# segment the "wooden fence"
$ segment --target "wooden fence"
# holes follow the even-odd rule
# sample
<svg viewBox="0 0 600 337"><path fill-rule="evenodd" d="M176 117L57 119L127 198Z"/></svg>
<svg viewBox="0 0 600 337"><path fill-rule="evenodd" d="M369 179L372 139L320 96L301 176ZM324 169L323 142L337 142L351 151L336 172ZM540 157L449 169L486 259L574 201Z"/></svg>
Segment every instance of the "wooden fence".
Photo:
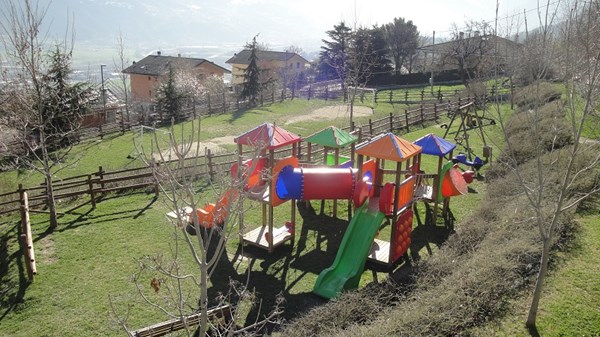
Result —
<svg viewBox="0 0 600 337"><path fill-rule="evenodd" d="M115 171L105 171L101 165L96 172L54 180L53 183L55 200L68 199L84 195L90 196L89 202L94 207L98 196L115 191L146 188L153 188L158 194L158 184L155 174L158 164ZM393 114L377 119L369 119L366 124L343 127L347 131L352 131L359 135L359 142L384 132L410 132L411 128L417 125L424 125L427 121L437 120L442 114L450 114L460 107L467 106L473 102L472 98L460 99L453 101L423 105L411 110L406 109L401 113ZM233 152L217 153L212 153L210 149L206 149L206 154L202 156L187 158L182 168L185 172L184 176L208 177L213 178L219 175L227 174L233 164L237 162L237 154ZM0 194L0 215L19 211L23 192L29 192L30 211L35 212L47 204L46 184L42 182L41 186L24 187L20 185L16 191ZM324 148L316 144L311 144L310 151L306 142L301 141L298 146L298 158L306 164L319 164L323 162ZM291 155L292 148L289 146L274 151L277 159ZM342 149L341 155L349 155L350 149ZM176 161L172 161L159 164L173 166Z"/></svg>

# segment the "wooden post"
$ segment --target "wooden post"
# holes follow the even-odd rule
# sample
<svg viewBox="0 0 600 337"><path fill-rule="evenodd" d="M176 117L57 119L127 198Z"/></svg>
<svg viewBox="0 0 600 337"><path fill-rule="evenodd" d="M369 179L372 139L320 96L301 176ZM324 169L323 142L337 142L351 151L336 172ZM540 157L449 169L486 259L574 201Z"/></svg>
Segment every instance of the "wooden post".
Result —
<svg viewBox="0 0 600 337"><path fill-rule="evenodd" d="M369 118L368 124L369 126L369 134L372 135L373 135L373 130L372 119Z"/></svg>
<svg viewBox="0 0 600 337"><path fill-rule="evenodd" d="M312 161L312 143L308 142L307 143L307 161L310 162Z"/></svg>
<svg viewBox="0 0 600 337"><path fill-rule="evenodd" d="M422 89L420 93L421 105L424 99L424 89Z"/></svg>
<svg viewBox="0 0 600 337"><path fill-rule="evenodd" d="M295 92L296 86L294 83L294 86L292 88L292 95L291 99L293 100L295 97Z"/></svg>
<svg viewBox="0 0 600 337"><path fill-rule="evenodd" d="M392 249L391 250L393 240L397 236L396 229L396 223L398 219L398 200L401 178L401 174L400 174L402 166L402 162L397 162L396 168L395 181L395 185L393 197L393 206L392 208L393 212L391 218L391 228L390 245L390 249L388 259L388 268L393 264L393 255L394 253Z"/></svg>
<svg viewBox="0 0 600 337"><path fill-rule="evenodd" d="M334 151L334 163L336 167L339 165L339 149L337 146ZM333 202L333 215L336 219L337 217L337 203L338 205L337 199L334 199Z"/></svg>
<svg viewBox="0 0 600 337"><path fill-rule="evenodd" d="M272 253L274 248L273 245L273 241L274 235L273 237L274 225L274 209L273 204L269 201L268 210L269 208L268 231L269 235L268 242L268 249L269 253ZM272 171L274 164L274 151L272 148L269 152L269 172L273 173ZM270 191L274 191L275 186L271 179L270 186ZM270 200L270 195L269 198Z"/></svg>
<svg viewBox="0 0 600 337"><path fill-rule="evenodd" d="M275 103L275 91L274 86L272 86L271 99L271 103Z"/></svg>
<svg viewBox="0 0 600 337"><path fill-rule="evenodd" d="M406 128L406 132L409 132L409 124L408 111L409 110L405 109L405 120Z"/></svg>
<svg viewBox="0 0 600 337"><path fill-rule="evenodd" d="M389 128L390 132L393 132L393 113L390 112L389 115Z"/></svg>
<svg viewBox="0 0 600 337"><path fill-rule="evenodd" d="M438 102L434 103L434 117L436 121L438 118L438 110L437 103Z"/></svg>
<svg viewBox="0 0 600 337"><path fill-rule="evenodd" d="M88 188L89 188L88 192L90 196L91 200L92 209L95 209L96 207L95 192L94 192L92 176L93 175L89 174L87 179L88 181Z"/></svg>
<svg viewBox="0 0 600 337"><path fill-rule="evenodd" d="M312 99L311 98L312 90L312 84L309 84L308 93L308 100Z"/></svg>
<svg viewBox="0 0 600 337"><path fill-rule="evenodd" d="M405 90L405 104L408 104L408 90Z"/></svg>
<svg viewBox="0 0 600 337"><path fill-rule="evenodd" d="M226 100L226 95L223 91L222 96L223 105L222 107L223 113L226 113L227 110L226 105L227 107Z"/></svg>
<svg viewBox="0 0 600 337"><path fill-rule="evenodd" d="M328 87L325 87L325 99L327 102L329 94Z"/></svg>
<svg viewBox="0 0 600 337"><path fill-rule="evenodd" d="M432 224L435 226L437 222L437 213L439 206L439 191L441 182L444 177L441 177L441 169L443 164L443 160L444 160L443 156L440 156L438 161L437 174L436 178L434 179L433 186L432 197L434 204L433 214L432 219Z"/></svg>
<svg viewBox="0 0 600 337"><path fill-rule="evenodd" d="M99 169L97 175L99 178L99 180L101 188L101 195L104 196L104 192L105 186L103 179L103 176L105 172L102 167L103 166L99 166Z"/></svg>
<svg viewBox="0 0 600 337"><path fill-rule="evenodd" d="M210 95L207 95L208 111L209 115L211 115L211 100Z"/></svg>
<svg viewBox="0 0 600 337"><path fill-rule="evenodd" d="M323 165L325 166L327 165L327 161L328 147L324 146L323 149ZM324 213L325 205L325 201L321 199L320 214L322 214Z"/></svg>
<svg viewBox="0 0 600 337"><path fill-rule="evenodd" d="M424 128L424 108L422 104L420 106L420 113L421 123Z"/></svg>
<svg viewBox="0 0 600 337"><path fill-rule="evenodd" d="M392 104L393 98L393 92L394 91L390 90L389 95L389 103Z"/></svg>
<svg viewBox="0 0 600 337"><path fill-rule="evenodd" d="M207 153L206 157L207 159L208 171L210 179L213 180L214 178L214 174L212 158L213 157L210 149L207 149ZM240 167L238 167L238 170L242 168Z"/></svg>
<svg viewBox="0 0 600 337"><path fill-rule="evenodd" d="M29 213L29 207L27 193L23 188L22 184L19 184L20 206L21 218L22 232L20 236L25 262L27 272L29 281L33 281L34 277L37 273L35 262L35 255L33 247L33 243L30 224Z"/></svg>
<svg viewBox="0 0 600 337"><path fill-rule="evenodd" d="M239 239L240 244L243 244L243 235L244 235L243 231L245 230L244 225L244 207L243 202L245 198L241 197L239 199L238 218L240 229L239 234L240 232L240 241ZM237 171L236 184L241 184L242 172L242 164L243 146L242 144L238 144L237 152L238 156L237 161L238 167Z"/></svg>

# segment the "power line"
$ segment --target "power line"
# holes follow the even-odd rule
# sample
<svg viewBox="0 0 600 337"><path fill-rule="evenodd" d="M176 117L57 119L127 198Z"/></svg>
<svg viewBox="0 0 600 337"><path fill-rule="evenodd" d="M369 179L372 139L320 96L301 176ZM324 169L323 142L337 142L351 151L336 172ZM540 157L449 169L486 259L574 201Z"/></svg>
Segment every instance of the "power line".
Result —
<svg viewBox="0 0 600 337"><path fill-rule="evenodd" d="M524 11L498 18L498 23L506 20L516 18L514 17L524 16L528 13L545 9L547 10L548 7L559 4L562 0L556 0L556 1L543 5L539 7L529 9ZM438 33L450 33L455 31L452 28L447 30L434 30ZM491 24L495 22L497 18L492 18L494 19L480 21L487 24ZM465 26L460 27L456 27L459 31L470 27Z"/></svg>

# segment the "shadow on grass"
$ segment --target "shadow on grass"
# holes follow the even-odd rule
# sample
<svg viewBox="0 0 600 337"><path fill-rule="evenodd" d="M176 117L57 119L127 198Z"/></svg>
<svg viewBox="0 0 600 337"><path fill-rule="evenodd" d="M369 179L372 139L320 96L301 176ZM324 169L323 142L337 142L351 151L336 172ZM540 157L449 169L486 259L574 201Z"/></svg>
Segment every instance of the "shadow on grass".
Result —
<svg viewBox="0 0 600 337"><path fill-rule="evenodd" d="M212 279L217 280L209 290L209 298L213 299L220 294L226 294L230 289L230 281L247 286L248 290L253 291L260 301L260 305L250 308L243 326L252 325L257 319L261 319L280 303L281 295L285 300L283 307L283 314L279 317L285 320L290 320L318 305L323 305L327 301L315 295L310 291L299 293L292 291L300 283L311 283L321 271L330 266L334 260L348 222L328 216L315 214L314 210L302 202L298 202L298 209L302 219L301 231L297 232L296 242L292 244L288 243L279 247L272 253L254 246L239 246L233 256L226 254L222 255L213 275ZM271 325L266 328L269 332L277 328L277 325Z"/></svg>
<svg viewBox="0 0 600 337"><path fill-rule="evenodd" d="M0 238L0 307L4 309L0 314L0 322L11 312L17 309L19 305L23 302L26 290L30 283L27 276L24 263L25 263L19 238L22 233L20 224L17 220L14 225L4 224L0 224L0 228L6 226L6 229Z"/></svg>
<svg viewBox="0 0 600 337"><path fill-rule="evenodd" d="M151 208L158 199L155 195L149 202L148 204L140 209L132 209L108 213L100 213L94 214L95 209L91 208L84 212L70 212L71 215L78 215L76 218L64 224L60 224L57 228L53 230L49 228L44 234L34 240L36 241L54 232L61 232L92 224L96 224L129 218L136 219L138 218ZM98 198L97 203L115 198L124 197L121 195L114 195L114 196ZM60 219L66 215L64 214L59 217Z"/></svg>
<svg viewBox="0 0 600 337"><path fill-rule="evenodd" d="M438 219L443 218L444 226L440 226L433 223L432 215L434 211L433 207L426 203L424 203L425 209L424 208L425 218L424 224L421 220L418 208L417 209L418 203L414 203L415 218L417 225L413 230L411 236L410 255L413 261L418 261L420 258L420 253L424 248L428 254L433 255L431 244L433 244L439 249L443 243L447 241L449 237L454 231L454 217L451 211L449 209L444 218L443 214L438 215Z"/></svg>

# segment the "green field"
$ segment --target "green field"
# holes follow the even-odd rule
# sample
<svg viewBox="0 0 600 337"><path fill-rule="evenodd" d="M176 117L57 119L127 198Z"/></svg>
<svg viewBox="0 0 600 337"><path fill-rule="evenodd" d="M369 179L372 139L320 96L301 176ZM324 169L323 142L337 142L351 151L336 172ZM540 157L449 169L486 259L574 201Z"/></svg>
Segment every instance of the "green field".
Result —
<svg viewBox="0 0 600 337"><path fill-rule="evenodd" d="M0 263L0 336L71 336L96 335L111 336L124 335L114 320L113 309L121 315L128 314L127 326L134 329L167 319L163 313L143 302L131 280L144 257L161 255L167 260L177 243L183 242L164 215L170 209L164 197L156 199L152 193L138 192L106 195L95 210L86 205L74 213L59 217L59 227L52 233L47 233L48 221L46 214L32 215L32 225L38 272L34 283L27 283L23 260L17 241L20 229L18 216L0 217L1 258ZM332 217L332 202L325 203L324 214L319 214L319 202L312 202L313 209L300 206L295 245L285 245L272 254L250 247L240 248L235 229L211 281L210 296L229 290L229 279L244 283L249 278L249 286L262 301L262 309L273 307L280 292L285 298L283 318L290 320L326 302L311 293L318 274L332 263L347 225L346 202L340 202L338 217ZM597 243L600 230L596 212L581 218L581 233L576 239L576 248L564 254L552 276L543 300L539 326L542 336L563 336L574 330L580 335L591 336L598 331L600 296L593 265L600 257ZM149 137L142 139L135 132L77 145L70 156L71 164L58 174L63 177L96 171L101 164L106 171L141 166L134 143L142 141L147 149L150 145ZM242 112L207 117L202 120L202 141L220 137L237 135L269 120L283 126L288 119L333 104L319 100L292 100ZM486 191L486 182L481 179L473 181L468 195L452 199L451 207L458 227L461 220L473 212ZM519 330L524 311L516 311L507 321L482 328L481 335L512 335ZM285 129L303 135L308 135L329 125L347 126L347 118L335 120L301 122L285 125ZM38 175L23 171L2 173L2 188L8 190L18 182L25 182L28 187L41 181ZM449 122L444 118L423 128L417 127L401 137L411 141L431 132L441 135L445 132L439 125ZM374 108L373 120L404 110L406 106L379 102ZM497 149L502 147L501 134L497 126L485 126L486 143ZM261 210L257 203L247 202L246 223L260 224ZM140 275L140 284L153 300L160 300L164 293L154 293L150 286L154 274L146 273ZM274 209L277 228L290 219L290 211L288 203ZM411 255L426 258L437 251L434 244L413 247ZM476 154L482 154L483 140L472 130L471 145ZM202 183L199 192L209 201L216 199L216 192ZM182 270L194 272L194 264L190 255L184 255ZM373 274L367 270L361 278L361 287L373 281ZM437 160L425 159L425 171L431 171ZM65 210L81 201L59 204L59 211ZM248 309L247 324L254 319L256 309ZM193 285L185 284L186 292L194 293ZM583 290L587 296L576 298L577 290ZM379 235L385 238L390 233L387 227ZM357 119L357 124L365 123L368 118ZM190 125L185 124L182 132L189 132ZM379 273L378 277L381 281L387 275Z"/></svg>

